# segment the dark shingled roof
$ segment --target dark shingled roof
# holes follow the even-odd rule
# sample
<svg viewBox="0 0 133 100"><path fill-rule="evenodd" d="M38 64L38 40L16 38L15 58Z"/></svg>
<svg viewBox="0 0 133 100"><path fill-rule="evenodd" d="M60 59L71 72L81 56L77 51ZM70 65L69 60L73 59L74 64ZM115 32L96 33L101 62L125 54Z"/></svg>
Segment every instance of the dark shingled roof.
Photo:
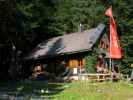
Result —
<svg viewBox="0 0 133 100"><path fill-rule="evenodd" d="M82 52L91 50L93 46L96 42L102 33L104 29L105 25L104 24L100 24L95 28L93 28L89 30L83 32L79 32L68 34L61 36L57 36L59 37L52 38L39 44L26 58L27 59L38 59L43 57L47 57L60 55L73 53L78 52Z"/></svg>

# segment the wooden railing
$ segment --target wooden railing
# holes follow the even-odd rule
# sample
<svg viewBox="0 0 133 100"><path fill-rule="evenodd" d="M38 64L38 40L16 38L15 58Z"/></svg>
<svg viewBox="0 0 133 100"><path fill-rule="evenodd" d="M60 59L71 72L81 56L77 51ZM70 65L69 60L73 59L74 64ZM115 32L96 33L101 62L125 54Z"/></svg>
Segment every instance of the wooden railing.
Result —
<svg viewBox="0 0 133 100"><path fill-rule="evenodd" d="M80 74L71 76L70 79L77 80L86 80L99 81L112 81L123 80L127 80L128 81L129 80L129 76L128 75L124 75L119 73L116 73L115 75L112 73L103 74L101 73L83 73L85 74Z"/></svg>
<svg viewBox="0 0 133 100"><path fill-rule="evenodd" d="M100 81L111 80L112 76L110 73L106 74L96 73L86 73L84 74L79 74L79 79L82 80L91 80Z"/></svg>

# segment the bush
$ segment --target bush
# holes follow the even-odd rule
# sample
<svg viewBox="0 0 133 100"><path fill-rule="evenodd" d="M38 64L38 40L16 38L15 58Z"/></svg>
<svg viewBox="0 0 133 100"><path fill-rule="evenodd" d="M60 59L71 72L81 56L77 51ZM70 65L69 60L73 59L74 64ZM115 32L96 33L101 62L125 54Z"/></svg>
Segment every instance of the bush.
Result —
<svg viewBox="0 0 133 100"><path fill-rule="evenodd" d="M93 51L92 53L88 53L88 56L87 54L85 58L86 62L86 68L85 66L87 73L92 73L96 72L96 67L97 57L97 53L96 55Z"/></svg>

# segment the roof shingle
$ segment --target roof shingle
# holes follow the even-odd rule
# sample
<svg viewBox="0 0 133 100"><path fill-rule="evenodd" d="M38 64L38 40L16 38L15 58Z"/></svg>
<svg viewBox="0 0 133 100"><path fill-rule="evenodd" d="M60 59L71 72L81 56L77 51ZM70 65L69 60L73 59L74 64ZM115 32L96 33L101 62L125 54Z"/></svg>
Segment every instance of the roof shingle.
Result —
<svg viewBox="0 0 133 100"><path fill-rule="evenodd" d="M95 28L93 28L87 31L82 32L78 32L64 35L63 36L59 36L54 38L52 38L39 44L26 58L27 59L38 59L44 57L52 56L56 56L58 55L72 53L84 51L91 50L93 46L96 42L102 33L105 27L105 25L104 24L100 24Z"/></svg>

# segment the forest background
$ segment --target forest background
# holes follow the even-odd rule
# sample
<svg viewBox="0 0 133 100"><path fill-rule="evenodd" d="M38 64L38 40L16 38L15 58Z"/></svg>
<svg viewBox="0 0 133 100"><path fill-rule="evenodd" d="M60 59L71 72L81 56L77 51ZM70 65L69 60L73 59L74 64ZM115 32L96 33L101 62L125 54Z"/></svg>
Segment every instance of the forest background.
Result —
<svg viewBox="0 0 133 100"><path fill-rule="evenodd" d="M0 65L1 69L0 78L3 78L3 75L7 74L9 69L12 67L10 63L14 61L13 57L15 52L16 57L23 57L26 53L31 51L37 44L52 37L79 31L78 30L78 26L81 22L84 26L84 29L89 29L98 25L98 23L104 23L106 26L106 32L109 33L109 21L105 14L106 9L110 7L112 4L114 18L115 18L117 26L119 38L121 42L121 46L123 50L123 57L121 61L121 67L120 69L122 73L130 74L131 70L131 64L133 64L133 1L131 0L0 0ZM17 66L19 70L19 68L21 66Z"/></svg>

